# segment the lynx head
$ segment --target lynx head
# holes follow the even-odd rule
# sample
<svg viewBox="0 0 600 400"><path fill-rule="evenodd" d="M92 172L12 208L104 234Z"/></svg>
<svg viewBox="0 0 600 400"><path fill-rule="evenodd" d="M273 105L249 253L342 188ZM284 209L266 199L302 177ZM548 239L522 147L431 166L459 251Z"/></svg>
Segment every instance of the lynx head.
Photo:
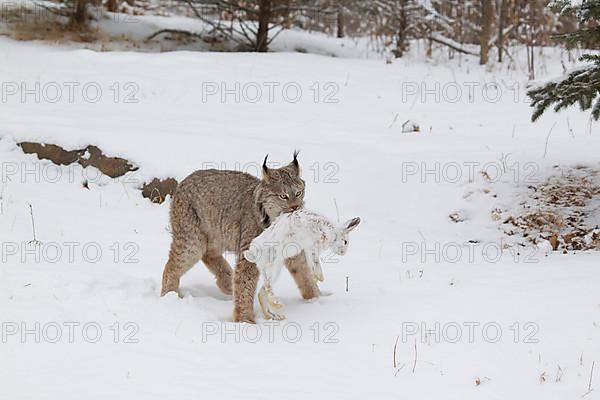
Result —
<svg viewBox="0 0 600 400"><path fill-rule="evenodd" d="M279 169L272 169L267 166L267 162L268 154L265 158L262 168L262 178L257 188L256 195L256 201L261 207L263 215L263 222L267 224L282 213L294 211L303 207L304 203L304 195L305 183L300 177L300 169L297 157L298 153L296 150L291 163Z"/></svg>

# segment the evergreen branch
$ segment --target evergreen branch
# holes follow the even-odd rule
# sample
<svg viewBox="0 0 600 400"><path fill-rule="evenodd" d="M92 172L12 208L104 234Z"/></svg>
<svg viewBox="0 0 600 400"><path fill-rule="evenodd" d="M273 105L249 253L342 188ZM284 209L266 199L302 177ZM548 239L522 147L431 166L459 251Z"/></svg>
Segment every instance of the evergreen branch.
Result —
<svg viewBox="0 0 600 400"><path fill-rule="evenodd" d="M535 121L551 106L557 112L574 105L578 104L582 111L591 109L591 115L594 120L600 120L600 99L596 99L600 94L600 55L585 54L579 60L592 63L572 71L562 78L532 89L527 92L532 101L531 105L534 109L532 120ZM596 44L600 43L600 27L597 23L600 19L600 0L585 0L580 3L575 3L569 0L554 0L551 4L552 9L563 16L576 16L579 21L580 27L577 31L552 36L571 45L583 44L583 46Z"/></svg>
<svg viewBox="0 0 600 400"><path fill-rule="evenodd" d="M600 42L600 26L594 27L573 32L552 35L551 38L562 41L568 44L574 44L590 40L596 42L596 43Z"/></svg>
<svg viewBox="0 0 600 400"><path fill-rule="evenodd" d="M556 112L578 103L582 111L589 110L592 106L593 101L600 93L600 56L588 55L581 58L581 61L593 61L594 64L570 72L567 76L560 80L547 83L544 85L528 91L528 95L532 100L531 106L535 109L532 118L534 122L549 108L554 105L554 109ZM600 117L600 106L597 101L592 112L592 117L597 121Z"/></svg>

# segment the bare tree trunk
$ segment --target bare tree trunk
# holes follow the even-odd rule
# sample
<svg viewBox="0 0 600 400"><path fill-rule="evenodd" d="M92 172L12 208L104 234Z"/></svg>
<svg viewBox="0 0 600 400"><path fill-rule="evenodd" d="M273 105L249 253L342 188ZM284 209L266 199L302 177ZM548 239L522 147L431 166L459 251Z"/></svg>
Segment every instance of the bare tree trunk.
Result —
<svg viewBox="0 0 600 400"><path fill-rule="evenodd" d="M337 13L337 37L340 38L344 38L345 36L345 21L344 10L342 6L338 4Z"/></svg>
<svg viewBox="0 0 600 400"><path fill-rule="evenodd" d="M480 47L480 64L483 65L488 63L489 57L489 43L491 35L492 26L494 15L492 0L481 0L481 7L482 19L481 24Z"/></svg>
<svg viewBox="0 0 600 400"><path fill-rule="evenodd" d="M118 0L108 0L107 5L107 10L110 12L117 12L118 10Z"/></svg>
<svg viewBox="0 0 600 400"><path fill-rule="evenodd" d="M427 46L426 57L427 59L431 59L432 57L432 51L433 41L430 36L427 40Z"/></svg>
<svg viewBox="0 0 600 400"><path fill-rule="evenodd" d="M268 52L268 42L269 26L271 19L271 12L272 0L260 0L259 11L259 25L257 34L256 39L256 52Z"/></svg>
<svg viewBox="0 0 600 400"><path fill-rule="evenodd" d="M534 80L535 78L535 47L533 43L533 41L531 41L531 43L527 45L528 70L529 74L529 80Z"/></svg>
<svg viewBox="0 0 600 400"><path fill-rule="evenodd" d="M498 41L497 45L498 51L498 61L500 64L503 60L503 52L505 39L504 38L504 31L506 23L508 8L509 4L509 0L500 0L500 8L498 36Z"/></svg>
<svg viewBox="0 0 600 400"><path fill-rule="evenodd" d="M71 24L76 26L80 26L84 25L87 19L87 7L89 0L77 0L75 11L71 17Z"/></svg>
<svg viewBox="0 0 600 400"><path fill-rule="evenodd" d="M400 0L399 19L398 33L397 34L396 48L393 53L397 59L403 57L404 53L408 48L408 24L406 12L406 0Z"/></svg>

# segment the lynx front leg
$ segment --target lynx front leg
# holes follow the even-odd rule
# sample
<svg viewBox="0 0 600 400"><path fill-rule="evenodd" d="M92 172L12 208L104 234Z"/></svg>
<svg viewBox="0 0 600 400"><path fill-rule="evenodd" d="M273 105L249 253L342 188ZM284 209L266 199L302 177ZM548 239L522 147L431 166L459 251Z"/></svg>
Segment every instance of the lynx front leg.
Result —
<svg viewBox="0 0 600 400"><path fill-rule="evenodd" d="M200 260L206 249L206 238L201 229L196 215L190 205L184 200L175 197L171 206L171 223L173 236L170 249L168 261L164 268L162 282L161 296L165 295L169 292L178 292L181 277Z"/></svg>
<svg viewBox="0 0 600 400"><path fill-rule="evenodd" d="M234 272L234 287L233 291L234 301L234 314L233 316L234 322L241 322L256 323L255 318L253 304L256 292L259 275L259 271L255 264L251 263L241 256L238 260L236 268Z"/></svg>
<svg viewBox="0 0 600 400"><path fill-rule="evenodd" d="M313 277L314 275L312 268L308 266L304 252L295 257L285 260L286 267L287 267L294 279L304 299L311 299L320 296L320 291Z"/></svg>

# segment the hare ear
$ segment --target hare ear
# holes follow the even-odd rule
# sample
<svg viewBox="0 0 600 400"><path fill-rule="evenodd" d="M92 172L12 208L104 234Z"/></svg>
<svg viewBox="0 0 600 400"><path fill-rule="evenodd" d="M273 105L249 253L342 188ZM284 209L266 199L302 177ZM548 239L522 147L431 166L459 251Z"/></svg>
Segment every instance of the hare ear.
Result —
<svg viewBox="0 0 600 400"><path fill-rule="evenodd" d="M349 232L356 228L359 224L361 221L359 217L356 217L346 222L343 227L345 231Z"/></svg>

